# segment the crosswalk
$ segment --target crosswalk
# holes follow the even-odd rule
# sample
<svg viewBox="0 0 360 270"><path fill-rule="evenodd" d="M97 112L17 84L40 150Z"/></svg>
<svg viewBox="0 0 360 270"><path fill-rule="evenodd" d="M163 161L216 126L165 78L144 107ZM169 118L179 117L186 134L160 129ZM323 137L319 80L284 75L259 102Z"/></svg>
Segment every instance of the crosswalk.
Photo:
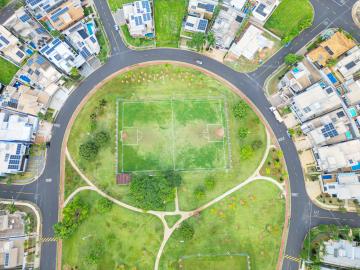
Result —
<svg viewBox="0 0 360 270"><path fill-rule="evenodd" d="M41 242L55 242L58 240L54 237L43 237L45 238L41 238L40 241Z"/></svg>
<svg viewBox="0 0 360 270"><path fill-rule="evenodd" d="M302 259L298 258L285 254L284 258L289 260L294 261L298 263L302 262L301 261L301 260Z"/></svg>

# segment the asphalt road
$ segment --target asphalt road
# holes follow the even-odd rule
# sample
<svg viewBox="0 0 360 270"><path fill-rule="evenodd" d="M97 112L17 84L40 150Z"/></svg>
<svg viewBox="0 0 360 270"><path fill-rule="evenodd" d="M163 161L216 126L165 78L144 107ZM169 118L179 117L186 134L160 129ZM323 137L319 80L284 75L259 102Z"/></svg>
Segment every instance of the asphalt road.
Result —
<svg viewBox="0 0 360 270"><path fill-rule="evenodd" d="M61 146L67 124L77 106L90 90L99 82L118 70L122 68L144 62L156 60L171 60L195 64L197 59L201 59L203 63L201 67L219 75L237 87L253 102L272 128L277 138L282 138L280 144L287 164L290 181L291 191L293 195L291 199L291 213L289 233L285 253L298 258L304 238L309 229L320 224L348 225L354 227L360 227L360 217L353 213L343 213L324 210L319 208L310 201L305 190L303 173L296 149L293 143L287 136L286 129L283 124L278 123L269 109L270 105L264 95L263 88L265 80L282 62L285 55L290 52L295 52L302 47L323 30L330 27L341 27L352 34L360 41L360 32L354 24L351 18L351 7L357 0L311 0L315 10L314 26L305 31L291 43L289 47L284 48L280 51L264 65L254 72L249 74L240 74L216 61L192 52L174 49L157 49L142 51L132 51L127 48L114 28L114 22L105 0L94 0L96 6L111 44L111 57L107 63L91 75L73 92L64 105L56 120L57 125L54 129L45 169L40 178L34 183L24 186L10 186L4 185L0 186L0 198L26 200L36 203L42 211L43 221L43 237L53 237L52 225L57 222L60 168L60 158ZM41 270L56 270L56 243L46 243L42 245L41 264ZM298 263L284 258L283 269L288 270L298 269ZM49 178L52 181L44 181Z"/></svg>

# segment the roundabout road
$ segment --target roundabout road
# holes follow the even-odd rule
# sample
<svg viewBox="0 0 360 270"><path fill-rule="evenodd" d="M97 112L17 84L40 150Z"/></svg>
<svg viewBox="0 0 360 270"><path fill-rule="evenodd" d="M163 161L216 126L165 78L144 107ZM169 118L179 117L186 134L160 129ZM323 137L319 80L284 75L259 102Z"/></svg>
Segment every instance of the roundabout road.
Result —
<svg viewBox="0 0 360 270"><path fill-rule="evenodd" d="M282 62L284 56L290 52L295 52L302 47L321 31L329 27L340 27L353 34L359 41L360 33L351 19L351 9L356 0L311 0L315 10L314 26L306 30L287 47L280 51L264 65L254 72L249 74L241 74L216 61L193 52L174 49L155 49L143 51L133 51L126 48L119 35L114 29L114 22L109 9L105 0L95 0L95 4L103 23L111 45L112 53L107 63L93 73L71 94L58 115L47 157L45 170L38 180L28 185L22 186L12 186L2 185L0 189L0 197L8 199L28 200L37 204L42 211L43 221L43 237L49 237L53 236L52 226L58 221L60 169L61 149L66 127L73 113L82 100L93 87L113 73L126 67L149 61L170 60L195 64L196 59L201 59L203 63L201 67L220 76L241 90L255 105L269 124L277 138L284 138L280 143L286 162L289 175L291 192L297 195L291 198L291 214L288 238L285 250L285 254L298 258L303 240L309 229L320 224L330 224L356 226L360 227L360 217L354 213L343 213L324 210L313 204L308 197L305 189L303 173L296 149L293 143L287 136L286 129L283 124L278 123L269 109L270 105L264 95L262 87L266 79ZM49 242L42 245L41 270L56 270L56 242ZM284 258L282 269L298 269L298 263ZM44 181L49 178L53 181Z"/></svg>

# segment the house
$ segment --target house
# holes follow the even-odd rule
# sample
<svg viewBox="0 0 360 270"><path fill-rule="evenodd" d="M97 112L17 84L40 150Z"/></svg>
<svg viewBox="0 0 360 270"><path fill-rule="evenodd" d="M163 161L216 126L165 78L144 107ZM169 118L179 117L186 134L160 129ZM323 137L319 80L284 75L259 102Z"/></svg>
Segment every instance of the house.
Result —
<svg viewBox="0 0 360 270"><path fill-rule="evenodd" d="M360 175L352 172L350 173L340 173L334 176L332 175L322 175L322 186L323 192L328 194L333 197L343 200L355 199L360 200Z"/></svg>
<svg viewBox="0 0 360 270"><path fill-rule="evenodd" d="M331 59L336 59L355 46L357 45L352 39L347 37L344 33L339 31L334 33L331 37L324 41L320 43L318 47L308 53L307 57L320 69L326 66L328 61Z"/></svg>
<svg viewBox="0 0 360 270"><path fill-rule="evenodd" d="M269 17L275 9L279 4L279 0L259 0L255 2L257 3L253 9L252 15L253 15L255 19L262 23L266 23L265 22Z"/></svg>
<svg viewBox="0 0 360 270"><path fill-rule="evenodd" d="M17 36L22 38L31 48L37 50L42 47L52 39L51 35L46 31L44 27L31 17L23 7L17 10L16 10L14 14L4 23L4 26Z"/></svg>
<svg viewBox="0 0 360 270"><path fill-rule="evenodd" d="M100 52L100 46L96 37L96 32L95 23L93 19L89 20L83 20L77 23L63 32L66 37L66 39L77 51L80 54L86 59L88 59L96 55Z"/></svg>
<svg viewBox="0 0 360 270"><path fill-rule="evenodd" d="M57 67L69 75L73 67L74 68L78 68L86 62L83 56L78 54L72 50L70 46L58 38L56 38L41 49L40 53L44 56Z"/></svg>
<svg viewBox="0 0 360 270"><path fill-rule="evenodd" d="M25 0L26 6L31 12L35 17L35 18L39 20L41 19L48 13L53 9L61 4L65 0Z"/></svg>
<svg viewBox="0 0 360 270"><path fill-rule="evenodd" d="M188 6L188 14L195 17L202 18L208 20L212 19L213 15L213 14L218 3L218 1L208 0L190 0Z"/></svg>
<svg viewBox="0 0 360 270"><path fill-rule="evenodd" d="M216 42L216 48L226 50L228 50L236 36L236 35L240 28L245 15L234 8L230 7L223 6L219 13L212 27L212 31L214 35Z"/></svg>
<svg viewBox="0 0 360 270"><path fill-rule="evenodd" d="M187 31L192 32L205 33L207 29L208 24L208 20L207 19L203 19L195 16L192 16L188 15L185 22L184 29Z"/></svg>
<svg viewBox="0 0 360 270"><path fill-rule="evenodd" d="M264 31L255 26L251 24L246 30L239 41L235 43L233 43L229 51L231 53L238 57L242 56L249 60L253 60L256 54L265 48L271 48L274 46L274 42L268 39L263 35Z"/></svg>
<svg viewBox="0 0 360 270"><path fill-rule="evenodd" d="M0 111L0 142L18 142L31 143L35 138L38 127L38 118L34 116L17 113L13 111L4 109Z"/></svg>
<svg viewBox="0 0 360 270"><path fill-rule="evenodd" d="M16 37L12 34L2 25L0 25L0 53L6 58L7 58L16 63L19 64L26 58L26 53L22 50L20 42Z"/></svg>
<svg viewBox="0 0 360 270"><path fill-rule="evenodd" d="M360 103L360 80L355 80L357 81L351 80L349 80L342 85L346 88L346 92L344 95L345 103L346 101L347 105L352 106L356 105Z"/></svg>
<svg viewBox="0 0 360 270"><path fill-rule="evenodd" d="M351 140L340 143L332 145L317 147L313 148L314 155L319 168L325 172L334 172L341 169L352 170L357 170L360 160L360 140Z"/></svg>
<svg viewBox="0 0 360 270"><path fill-rule="evenodd" d="M25 214L21 212L16 212L11 214L6 211L0 211L0 269L25 269L26 259L25 261L24 244L27 238L24 234L24 224L23 219Z"/></svg>
<svg viewBox="0 0 360 270"><path fill-rule="evenodd" d="M338 143L344 141L352 139L354 137L351 131L351 125L349 119L342 108L304 123L301 127L303 131L307 136L311 143L315 146L319 146Z"/></svg>
<svg viewBox="0 0 360 270"><path fill-rule="evenodd" d="M300 93L292 98L291 109L298 120L302 123L306 121L322 115L336 109L341 107L341 100L340 98L332 87L323 82L319 82L307 88L305 92Z"/></svg>
<svg viewBox="0 0 360 270"><path fill-rule="evenodd" d="M323 245L321 260L324 264L341 267L341 268L358 269L360 268L360 247L357 242L353 242L346 240L341 239L337 240L333 240L325 241Z"/></svg>
<svg viewBox="0 0 360 270"><path fill-rule="evenodd" d="M308 68L307 68L302 61L295 66L290 69L279 82L278 87L279 90L288 90L293 93L296 94L300 93L301 91L315 83L312 75Z"/></svg>
<svg viewBox="0 0 360 270"><path fill-rule="evenodd" d="M238 11L242 11L245 6L245 5L247 2L247 0L223 0L223 4L229 6L230 6L238 10Z"/></svg>
<svg viewBox="0 0 360 270"><path fill-rule="evenodd" d="M151 38L155 36L153 21L152 16L152 11L150 1L146 0L142 0L140 1L136 1L131 3L125 4L123 6L124 17L129 30L130 35L134 37L144 37Z"/></svg>
<svg viewBox="0 0 360 270"><path fill-rule="evenodd" d="M70 26L84 17L84 11L82 7L81 2L80 0L68 0L62 4L58 7L49 12L46 16L48 21L55 30L62 31Z"/></svg>
<svg viewBox="0 0 360 270"><path fill-rule="evenodd" d="M356 46L351 49L345 53L344 57L338 61L335 67L336 70L340 73L344 80L347 80L352 79L354 74L360 71L360 47Z"/></svg>

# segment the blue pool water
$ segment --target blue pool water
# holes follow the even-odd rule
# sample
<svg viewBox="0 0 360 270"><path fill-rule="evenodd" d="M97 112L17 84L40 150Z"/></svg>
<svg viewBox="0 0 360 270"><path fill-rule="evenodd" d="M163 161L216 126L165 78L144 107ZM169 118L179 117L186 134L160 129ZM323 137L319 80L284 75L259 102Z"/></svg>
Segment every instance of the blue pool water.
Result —
<svg viewBox="0 0 360 270"><path fill-rule="evenodd" d="M358 164L354 166L351 167L352 171L355 171L360 170L360 162L358 162Z"/></svg>
<svg viewBox="0 0 360 270"><path fill-rule="evenodd" d="M352 117L356 117L357 115L356 109L354 107L350 107L348 110L348 111Z"/></svg>
<svg viewBox="0 0 360 270"><path fill-rule="evenodd" d="M326 179L324 180L328 179L331 179L332 177L332 175L322 175L322 179Z"/></svg>
<svg viewBox="0 0 360 270"><path fill-rule="evenodd" d="M350 131L346 131L345 136L346 134L346 138L350 140L350 139L354 138L353 137Z"/></svg>
<svg viewBox="0 0 360 270"><path fill-rule="evenodd" d="M94 32L93 29L94 26L92 22L86 24L88 31L90 35L93 35Z"/></svg>
<svg viewBox="0 0 360 270"><path fill-rule="evenodd" d="M330 80L332 83L336 83L337 81L337 80L333 74L332 73L328 73L330 74L327 74L327 76Z"/></svg>

